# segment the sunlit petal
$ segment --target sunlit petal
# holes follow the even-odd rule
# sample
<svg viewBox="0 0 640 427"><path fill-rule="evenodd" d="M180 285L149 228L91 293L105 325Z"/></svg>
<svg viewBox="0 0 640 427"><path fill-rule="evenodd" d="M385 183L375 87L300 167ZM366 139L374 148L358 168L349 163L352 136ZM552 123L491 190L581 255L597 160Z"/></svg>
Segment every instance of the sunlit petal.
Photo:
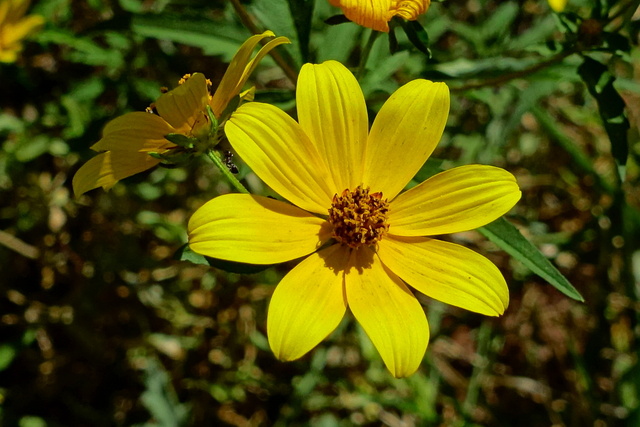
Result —
<svg viewBox="0 0 640 427"><path fill-rule="evenodd" d="M377 31L389 32L388 22L393 16L397 15L408 20L415 20L421 14L426 13L431 0L329 0L332 5L340 7L347 18L352 21L362 26L373 29Z"/></svg>
<svg viewBox="0 0 640 427"><path fill-rule="evenodd" d="M25 38L39 30L44 25L45 21L43 17L38 15L32 15L24 18L9 27L11 28L2 33L2 43L7 46L17 42Z"/></svg>
<svg viewBox="0 0 640 427"><path fill-rule="evenodd" d="M116 118L108 123L103 130L103 138L90 148L96 151L118 150L118 151L134 153L141 152L157 152L172 147L176 146L164 138L164 135L175 132L174 128L170 126L167 122L157 115L144 112L132 112Z"/></svg>
<svg viewBox="0 0 640 427"><path fill-rule="evenodd" d="M509 294L505 280L496 266L487 259L471 250L459 245L425 237L403 237L388 235L379 243L378 254L384 265L415 289L430 297L454 306L487 315L494 316L503 314L509 302Z"/></svg>
<svg viewBox="0 0 640 427"><path fill-rule="evenodd" d="M108 152L99 154L88 161L77 171L73 178L72 182L74 193L77 197L95 188L101 187L105 190L110 189L114 184L120 180L151 168L157 165L159 161L145 153L127 152L125 153L118 151L116 152Z"/></svg>
<svg viewBox="0 0 640 427"><path fill-rule="evenodd" d="M514 176L503 169L491 166L479 165L468 165L455 168L438 174L400 195L391 203L389 215L390 233L405 236L420 236L452 233L474 229L492 222L510 210L522 196Z"/></svg>
<svg viewBox="0 0 640 427"><path fill-rule="evenodd" d="M217 118L220 116L226 107L230 100L241 92L243 86L251 74L265 55L274 48L282 44L291 43L286 37L277 37L270 41L260 49L254 58L250 59L254 49L264 38L275 37L274 33L270 31L265 31L264 33L252 36L244 42L230 63L219 85L214 94L210 104L213 111Z"/></svg>
<svg viewBox="0 0 640 427"><path fill-rule="evenodd" d="M390 372L396 377L406 377L415 372L422 360L429 340L429 330L425 313L416 298L401 280L381 263L377 255L367 248L352 251L345 277L345 287L349 306L355 317L362 326L377 349Z"/></svg>
<svg viewBox="0 0 640 427"><path fill-rule="evenodd" d="M548 3L552 10L558 13L559 13L563 12L568 2L568 0L548 0Z"/></svg>
<svg viewBox="0 0 640 427"><path fill-rule="evenodd" d="M296 359L304 355L330 334L338 325L344 316L347 304L343 286L344 268L348 255L341 245L334 245L319 252L311 254L286 275L276 288L269 305L267 325L268 337L271 348L278 359L287 361Z"/></svg>
<svg viewBox="0 0 640 427"><path fill-rule="evenodd" d="M208 102L208 90L205 76L200 73L195 73L188 78L185 82L174 89L160 96L155 104L159 115L172 126L183 133L191 130L199 113L203 112Z"/></svg>
<svg viewBox="0 0 640 427"><path fill-rule="evenodd" d="M306 210L326 215L335 191L330 190L328 183L330 179L328 170L314 146L296 122L285 113L272 105L253 102L241 106L231 117L225 127L226 134L231 144L239 155L263 181L279 194L294 204Z"/></svg>
<svg viewBox="0 0 640 427"><path fill-rule="evenodd" d="M200 254L229 261L257 264L271 264L291 260L308 254L318 249L331 236L326 221L287 203L260 196L241 194L227 194L213 199L197 210L191 218L188 225L189 245L192 250Z"/></svg>
<svg viewBox="0 0 640 427"><path fill-rule="evenodd" d="M365 100L359 85L352 73L336 61L328 61L320 65L305 64L300 73L296 94L298 118L301 127L316 146L328 165L333 176L335 193L338 193L345 189L353 189L362 183L363 165L368 133L368 121Z"/></svg>
<svg viewBox="0 0 640 427"><path fill-rule="evenodd" d="M383 195L391 201L406 185L421 167L433 151L441 138L449 112L449 89L444 83L435 83L425 80L413 80L400 88L387 100L376 117L371 130L367 149L363 182L376 191L382 191Z"/></svg>

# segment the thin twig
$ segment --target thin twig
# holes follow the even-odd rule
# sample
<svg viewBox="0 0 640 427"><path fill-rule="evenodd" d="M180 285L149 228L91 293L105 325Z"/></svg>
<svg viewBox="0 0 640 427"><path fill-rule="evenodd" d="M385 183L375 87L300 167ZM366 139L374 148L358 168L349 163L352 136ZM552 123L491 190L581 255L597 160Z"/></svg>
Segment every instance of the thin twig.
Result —
<svg viewBox="0 0 640 427"><path fill-rule="evenodd" d="M38 258L40 253L38 248L29 244L18 238L4 231L0 230L0 244L22 255L27 258L34 259Z"/></svg>

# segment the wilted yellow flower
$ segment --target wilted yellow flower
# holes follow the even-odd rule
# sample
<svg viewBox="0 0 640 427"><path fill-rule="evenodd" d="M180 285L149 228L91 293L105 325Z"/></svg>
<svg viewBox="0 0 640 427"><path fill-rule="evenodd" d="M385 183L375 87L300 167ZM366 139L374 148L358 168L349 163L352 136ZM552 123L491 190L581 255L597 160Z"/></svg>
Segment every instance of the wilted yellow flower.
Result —
<svg viewBox="0 0 640 427"><path fill-rule="evenodd" d="M568 0L548 0L548 3L552 10L553 10L558 13L563 12L568 2Z"/></svg>
<svg viewBox="0 0 640 427"><path fill-rule="evenodd" d="M37 15L33 15L25 16L30 4L30 0L0 0L0 62L10 63L15 62L19 53L22 49L22 40L34 33L44 24L44 17Z"/></svg>
<svg viewBox="0 0 640 427"><path fill-rule="evenodd" d="M156 111L128 113L111 121L104 127L102 139L90 148L101 153L91 159L78 170L73 179L74 193L79 196L90 190L101 187L107 191L120 180L146 170L160 163L160 159L148 153L156 153L161 156L168 154L180 147L166 137L171 134L201 140L206 145L208 141L211 125L207 112L207 106L211 107L214 117L219 119L230 101L240 93L249 76L257 66L260 60L273 48L290 40L284 37L275 38L262 47L252 59L252 51L264 39L275 35L268 31L261 34L250 37L240 48L232 60L213 96L209 94L208 82L203 74L197 73L187 77L179 87L160 96L154 105Z"/></svg>
<svg viewBox="0 0 640 427"><path fill-rule="evenodd" d="M449 91L445 84L416 79L397 90L382 107L369 132L365 98L354 76L340 63L331 60L321 65L306 64L302 68L297 87L297 114L299 123L272 105L257 103L243 104L230 118L225 130L232 147L264 182L292 204L257 195L231 194L216 197L197 210L188 223L189 245L193 251L211 257L243 263L272 264L307 256L277 285L269 306L267 329L270 346L280 360L294 360L304 355L337 328L348 307L367 333L391 373L397 377L409 376L418 368L427 347L430 329L423 309L409 287L438 300L479 313L496 316L503 313L509 302L508 288L499 270L487 259L460 245L425 237L468 230L485 225L507 212L521 196L514 176L500 168L478 165L464 166L445 171L402 193L401 192L434 150L444 130L449 110Z"/></svg>
<svg viewBox="0 0 640 427"><path fill-rule="evenodd" d="M383 32L388 32L389 28L388 23L395 15L407 20L416 20L418 16L425 13L428 9L430 4L430 0L328 0L332 5L341 8L345 16L350 20L362 26Z"/></svg>

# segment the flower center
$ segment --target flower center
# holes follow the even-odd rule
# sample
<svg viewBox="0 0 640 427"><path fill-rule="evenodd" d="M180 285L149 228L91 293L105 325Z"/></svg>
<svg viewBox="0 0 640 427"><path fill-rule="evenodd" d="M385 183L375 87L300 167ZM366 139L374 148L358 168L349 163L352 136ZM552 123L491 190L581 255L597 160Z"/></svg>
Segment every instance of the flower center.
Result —
<svg viewBox="0 0 640 427"><path fill-rule="evenodd" d="M389 228L387 221L388 208L389 202L382 197L382 192L369 194L369 188L364 188L360 185L354 190L345 189L341 195L334 195L331 208L329 210L329 221L333 226L333 237L339 242L352 248L357 248L363 245L374 245L382 238Z"/></svg>

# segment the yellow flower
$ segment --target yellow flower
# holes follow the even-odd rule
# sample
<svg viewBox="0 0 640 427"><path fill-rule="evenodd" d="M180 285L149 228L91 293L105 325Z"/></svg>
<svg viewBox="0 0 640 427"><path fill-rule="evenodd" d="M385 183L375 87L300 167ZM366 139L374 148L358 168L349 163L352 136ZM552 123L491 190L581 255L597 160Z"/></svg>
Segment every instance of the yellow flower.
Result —
<svg viewBox="0 0 640 427"><path fill-rule="evenodd" d="M548 0L548 3L552 10L558 13L559 13L563 12L568 2L568 0Z"/></svg>
<svg viewBox="0 0 640 427"><path fill-rule="evenodd" d="M388 32L389 28L388 23L395 15L407 20L416 20L418 16L425 13L428 9L430 4L430 0L328 0L332 5L341 8L345 16L350 20L362 26L383 32Z"/></svg>
<svg viewBox="0 0 640 427"><path fill-rule="evenodd" d="M253 94L241 94L242 88L262 58L273 48L289 41L284 37L275 38L262 47L252 59L252 51L264 39L275 35L269 31L262 34L253 36L244 42L232 60L213 96L209 95L208 82L203 74L197 73L187 77L179 87L160 96L154 105L157 114L146 112L136 112L128 113L111 121L104 127L102 139L90 148L101 153L91 159L78 170L73 179L74 192L77 197L88 191L99 187L108 190L120 180L156 166L161 160L148 154L157 153L164 156L179 147L165 138L169 134L178 134L187 137L207 140L210 126L207 110L208 105L217 119L221 119L222 114L232 99L239 95L245 100Z"/></svg>
<svg viewBox="0 0 640 427"><path fill-rule="evenodd" d="M489 260L459 245L425 237L473 229L486 224L506 213L521 197L515 178L504 169L476 164L445 171L408 190L400 193L435 149L448 118L449 92L445 84L416 79L397 90L384 104L369 131L365 99L355 77L341 64L331 60L321 65L304 64L298 81L297 112L299 123L274 106L255 102L241 106L230 118L225 130L234 149L263 181L292 204L257 195L229 194L212 199L195 212L188 225L190 249L200 254L231 261L258 264L278 263L306 256L276 287L269 307L267 329L270 346L279 360L297 360L336 329L348 307L371 339L391 373L398 378L410 375L418 368L427 347L430 332L424 310L406 284L431 297L450 304L487 315L502 315L508 304L508 288L499 270Z"/></svg>
<svg viewBox="0 0 640 427"><path fill-rule="evenodd" d="M44 17L37 15L31 15L24 17L31 1L27 0L0 0L0 62L10 63L16 61L18 55L22 49L22 40L37 31L44 23Z"/></svg>

